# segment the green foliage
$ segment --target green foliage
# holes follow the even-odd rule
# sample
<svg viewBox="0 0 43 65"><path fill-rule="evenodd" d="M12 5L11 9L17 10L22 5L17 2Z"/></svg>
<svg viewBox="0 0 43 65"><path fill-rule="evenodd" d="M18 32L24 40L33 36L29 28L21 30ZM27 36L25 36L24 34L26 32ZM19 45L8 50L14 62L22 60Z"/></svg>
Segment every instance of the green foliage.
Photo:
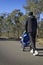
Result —
<svg viewBox="0 0 43 65"><path fill-rule="evenodd" d="M39 30L38 34L39 32L38 37L41 38L39 37L43 38L43 21L41 21L39 29Z"/></svg>
<svg viewBox="0 0 43 65"><path fill-rule="evenodd" d="M0 34L1 36L3 36L3 33L6 33L6 35L4 34L5 36L7 36L7 37L14 37L14 38L18 38L19 39L19 36L22 34L23 31L24 31L24 22L26 20L26 18L23 14L19 9L18 10L16 9L16 10L14 10L13 12L7 15L6 13L7 17L3 15L3 17L2 16L0 16L0 28L2 28L0 29L0 33L2 33L2 35ZM1 30L2 29L2 30ZM3 32L2 32L3 31Z"/></svg>
<svg viewBox="0 0 43 65"><path fill-rule="evenodd" d="M43 0L26 0L26 5L24 7L27 12L29 11L33 11L34 15L38 15L36 16L40 17L40 13L43 12Z"/></svg>

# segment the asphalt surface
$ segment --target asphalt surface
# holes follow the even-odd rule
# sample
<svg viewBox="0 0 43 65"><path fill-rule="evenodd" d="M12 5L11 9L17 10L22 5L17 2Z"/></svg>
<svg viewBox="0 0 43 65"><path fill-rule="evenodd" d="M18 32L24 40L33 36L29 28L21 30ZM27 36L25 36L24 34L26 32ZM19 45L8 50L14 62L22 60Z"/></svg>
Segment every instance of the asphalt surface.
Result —
<svg viewBox="0 0 43 65"><path fill-rule="evenodd" d="M0 65L43 65L43 46L41 44L40 46L38 42L37 45L37 49L39 53L39 55L37 56L32 56L34 55L30 54L29 49L29 47L25 49L25 52L22 51L22 49L21 45L19 41L0 41Z"/></svg>

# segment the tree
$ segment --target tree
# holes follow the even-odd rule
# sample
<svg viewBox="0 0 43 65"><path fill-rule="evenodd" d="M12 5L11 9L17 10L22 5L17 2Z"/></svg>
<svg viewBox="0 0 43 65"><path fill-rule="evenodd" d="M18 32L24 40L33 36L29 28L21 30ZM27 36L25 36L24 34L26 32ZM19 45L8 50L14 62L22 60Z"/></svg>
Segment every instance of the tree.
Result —
<svg viewBox="0 0 43 65"><path fill-rule="evenodd" d="M16 15L15 14L15 18L16 28L18 33L17 37L18 35L18 39L19 39L20 29L21 31L21 27L22 23L21 25L20 20L21 16L23 16L23 13L19 11L18 11Z"/></svg>
<svg viewBox="0 0 43 65"><path fill-rule="evenodd" d="M1 27L0 31L2 29L3 30L3 33L5 31L7 33L7 37L11 37L10 33L14 33L12 34L12 37L14 37L19 39L19 37L22 33L24 31L25 20L26 20L27 16L25 15L19 9L14 10L13 12L9 14L8 15L7 14L3 13L2 18L0 19L1 21L0 22L1 24L0 24L0 27ZM6 15L7 15L7 16ZM3 28L3 29L2 28Z"/></svg>
<svg viewBox="0 0 43 65"><path fill-rule="evenodd" d="M43 7L42 3L43 5L43 0L26 0L26 6L23 7L27 10L25 11L33 11L33 12L38 18L39 19L41 11L42 13L43 11Z"/></svg>
<svg viewBox="0 0 43 65"><path fill-rule="evenodd" d="M1 33L2 21L2 17L0 15L0 35L1 37Z"/></svg>
<svg viewBox="0 0 43 65"><path fill-rule="evenodd" d="M39 37L39 38L43 38L43 21L41 21L41 24L39 21L40 26L39 31L39 35L38 33Z"/></svg>
<svg viewBox="0 0 43 65"><path fill-rule="evenodd" d="M4 22L3 24L4 16L0 16L0 35L1 37L2 33L1 34L3 26Z"/></svg>
<svg viewBox="0 0 43 65"><path fill-rule="evenodd" d="M6 23L7 29L8 36L9 38L9 34L12 29L12 22L10 14L6 19Z"/></svg>
<svg viewBox="0 0 43 65"><path fill-rule="evenodd" d="M19 9L15 9L10 15L11 19L11 22L13 27L13 31L15 34L17 30L17 34L16 35L18 36L18 40L19 38L20 32L22 23L21 22L21 18L23 18L23 14ZM8 16L8 18L9 18L9 17Z"/></svg>

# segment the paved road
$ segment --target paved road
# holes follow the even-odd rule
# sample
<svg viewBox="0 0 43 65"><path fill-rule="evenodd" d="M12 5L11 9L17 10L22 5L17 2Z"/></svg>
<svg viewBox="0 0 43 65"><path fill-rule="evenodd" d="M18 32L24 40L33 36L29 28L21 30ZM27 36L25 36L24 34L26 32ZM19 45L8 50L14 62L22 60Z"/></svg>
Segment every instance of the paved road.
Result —
<svg viewBox="0 0 43 65"><path fill-rule="evenodd" d="M26 51L24 53L22 50L21 45L19 41L0 41L0 65L43 65L43 46L42 46L38 44L37 43L37 47L39 54L39 56L34 56L31 54L30 54L28 49L30 48L26 48Z"/></svg>

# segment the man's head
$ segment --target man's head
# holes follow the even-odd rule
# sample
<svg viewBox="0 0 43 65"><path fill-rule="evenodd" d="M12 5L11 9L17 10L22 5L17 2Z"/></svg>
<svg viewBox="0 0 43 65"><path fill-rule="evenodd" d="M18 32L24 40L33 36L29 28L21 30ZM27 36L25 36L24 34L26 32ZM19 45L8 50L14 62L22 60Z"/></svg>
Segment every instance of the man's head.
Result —
<svg viewBox="0 0 43 65"><path fill-rule="evenodd" d="M29 15L32 16L33 14L33 12L29 12Z"/></svg>

